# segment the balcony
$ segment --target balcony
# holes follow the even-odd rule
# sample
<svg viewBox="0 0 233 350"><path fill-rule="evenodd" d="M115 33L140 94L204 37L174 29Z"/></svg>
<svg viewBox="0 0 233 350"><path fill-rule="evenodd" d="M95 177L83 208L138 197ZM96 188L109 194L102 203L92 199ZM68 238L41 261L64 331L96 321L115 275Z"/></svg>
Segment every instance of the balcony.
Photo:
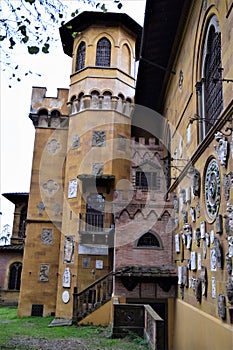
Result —
<svg viewBox="0 0 233 350"><path fill-rule="evenodd" d="M93 244L113 246L114 229L113 215L110 213L80 213L79 220L79 226L80 244Z"/></svg>

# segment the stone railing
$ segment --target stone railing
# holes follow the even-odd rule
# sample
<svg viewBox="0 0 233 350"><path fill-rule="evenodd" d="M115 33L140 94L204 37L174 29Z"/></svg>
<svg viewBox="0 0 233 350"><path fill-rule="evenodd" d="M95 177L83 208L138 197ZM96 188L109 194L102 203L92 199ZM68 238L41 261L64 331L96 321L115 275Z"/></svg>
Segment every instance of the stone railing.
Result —
<svg viewBox="0 0 233 350"><path fill-rule="evenodd" d="M101 95L83 95L81 98L67 103L69 111L69 114L72 115L80 112L84 110L114 110L118 112L123 114L128 117L131 117L134 108L134 104L128 101L124 100L123 100L117 96Z"/></svg>
<svg viewBox="0 0 233 350"><path fill-rule="evenodd" d="M149 349L154 350L163 350L158 346L159 342L159 339L157 339L157 322L163 322L163 319L154 311L150 305L130 304L120 304L114 303L114 312L112 334L112 338L121 338L130 334L131 333L135 333L139 336L144 337L148 344Z"/></svg>
<svg viewBox="0 0 233 350"><path fill-rule="evenodd" d="M153 350L154 350L158 349L157 344L157 322L163 322L163 320L153 309L150 305L144 305L145 314L144 315L144 337L147 341L150 349Z"/></svg>

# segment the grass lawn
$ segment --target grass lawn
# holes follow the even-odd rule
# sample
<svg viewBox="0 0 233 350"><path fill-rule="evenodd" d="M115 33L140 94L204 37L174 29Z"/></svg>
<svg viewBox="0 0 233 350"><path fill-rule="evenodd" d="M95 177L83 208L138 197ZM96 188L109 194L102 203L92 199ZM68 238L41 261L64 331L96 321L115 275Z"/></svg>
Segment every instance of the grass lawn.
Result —
<svg viewBox="0 0 233 350"><path fill-rule="evenodd" d="M25 317L21 318L17 317L17 307L10 307L0 306L0 349L45 349L49 348L40 346L35 342L41 340L53 343L56 339L56 341L60 340L60 345L63 340L76 341L79 339L83 346L73 347L70 345L73 350L80 349L94 349L92 350L101 349L109 349L113 350L117 349L130 350L144 350L148 348L144 340L134 335L124 339L111 339L110 329L105 327L85 326L80 327L70 326L48 327L48 326L54 318L52 317ZM23 344L23 339L32 340L34 341L31 343ZM63 348L66 350L67 346ZM58 350L58 346L55 347Z"/></svg>

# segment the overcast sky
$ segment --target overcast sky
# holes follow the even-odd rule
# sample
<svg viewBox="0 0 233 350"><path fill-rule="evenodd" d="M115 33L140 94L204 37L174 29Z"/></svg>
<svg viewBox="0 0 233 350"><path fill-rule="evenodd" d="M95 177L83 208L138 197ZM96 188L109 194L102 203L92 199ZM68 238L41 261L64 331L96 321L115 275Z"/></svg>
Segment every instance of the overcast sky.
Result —
<svg viewBox="0 0 233 350"><path fill-rule="evenodd" d="M32 86L36 86L47 87L47 96L56 96L57 92L57 88L68 88L69 86L71 67L71 58L64 54L61 45L59 40L50 50L50 54L45 54L29 56L22 48L14 49L14 56L15 63L20 65L21 69L30 70L34 73L30 78L25 78L20 82L11 82L12 88L8 88L9 82L9 71L5 73L1 72L1 99L0 103L1 123L1 172L0 193L25 192L29 192L30 184L32 158L35 130L29 116ZM122 0L123 6L121 11L128 14L141 25L143 25L145 6L146 0ZM13 219L14 205L2 196L0 196L0 221L0 233L4 225L8 224L12 227ZM74 6L80 8L80 12L84 10L96 10L92 7L78 2L66 0L73 10ZM113 12L118 10L111 0L102 0L107 6L108 10ZM36 75L41 73L41 77Z"/></svg>

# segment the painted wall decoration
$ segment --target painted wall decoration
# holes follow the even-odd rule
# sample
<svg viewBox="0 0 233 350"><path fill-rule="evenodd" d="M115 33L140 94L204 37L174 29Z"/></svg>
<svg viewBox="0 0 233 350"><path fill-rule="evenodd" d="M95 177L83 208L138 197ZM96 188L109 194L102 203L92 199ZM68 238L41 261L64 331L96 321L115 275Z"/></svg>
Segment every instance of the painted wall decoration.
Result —
<svg viewBox="0 0 233 350"><path fill-rule="evenodd" d="M196 220L196 212L194 207L190 207L190 213L192 222L195 222Z"/></svg>
<svg viewBox="0 0 233 350"><path fill-rule="evenodd" d="M230 182L229 175L227 174L223 174L223 190L224 196L226 201L228 201L230 197Z"/></svg>
<svg viewBox="0 0 233 350"><path fill-rule="evenodd" d="M180 253L180 236L181 235L177 234L175 236L175 249L176 253Z"/></svg>
<svg viewBox="0 0 233 350"><path fill-rule="evenodd" d="M211 282L212 290L212 298L216 298L216 278L214 277L213 276L211 280L212 284Z"/></svg>
<svg viewBox="0 0 233 350"><path fill-rule="evenodd" d="M192 239L192 229L190 225L189 224L185 224L183 227L183 228L185 232L186 241L186 245L187 249L191 249Z"/></svg>
<svg viewBox="0 0 233 350"><path fill-rule="evenodd" d="M59 204L57 204L59 203L55 204L53 208L54 210L54 215L57 216L60 214L61 214L61 208Z"/></svg>
<svg viewBox="0 0 233 350"><path fill-rule="evenodd" d="M101 130L96 131L96 130L92 132L92 146L98 147L102 147L106 145L106 132Z"/></svg>
<svg viewBox="0 0 233 350"><path fill-rule="evenodd" d="M216 218L215 226L216 228L216 233L218 234L222 234L223 232L223 220L222 215L218 215Z"/></svg>
<svg viewBox="0 0 233 350"><path fill-rule="evenodd" d="M52 245L53 241L53 229L47 228L42 228L41 239L41 243L44 244L48 245Z"/></svg>
<svg viewBox="0 0 233 350"><path fill-rule="evenodd" d="M190 256L191 266L191 270L195 271L197 269L196 256L196 252L192 251L194 252L191 252Z"/></svg>
<svg viewBox="0 0 233 350"><path fill-rule="evenodd" d="M68 198L75 198L77 195L78 183L77 179L73 179L69 181L68 188Z"/></svg>
<svg viewBox="0 0 233 350"><path fill-rule="evenodd" d="M69 267L66 267L64 271L62 280L62 284L64 288L70 288L71 282L71 275Z"/></svg>
<svg viewBox="0 0 233 350"><path fill-rule="evenodd" d="M200 203L198 202L196 202L196 217L199 218L200 216Z"/></svg>
<svg viewBox="0 0 233 350"><path fill-rule="evenodd" d="M226 263L226 269L228 273L229 274L231 275L233 271L232 270L232 257L229 256L229 253L226 253L225 257Z"/></svg>
<svg viewBox="0 0 233 350"><path fill-rule="evenodd" d="M218 145L214 145L214 148L217 154L218 158L218 159L220 162L221 166L226 167L228 154L228 143L225 136L220 132L217 132L215 135L215 139L218 143Z"/></svg>
<svg viewBox="0 0 233 350"><path fill-rule="evenodd" d="M46 148L47 152L51 154L51 155L55 155L56 154L60 151L61 147L61 145L59 141L55 139L52 139L47 143Z"/></svg>
<svg viewBox="0 0 233 350"><path fill-rule="evenodd" d="M233 233L233 205L229 203L227 203L227 213L228 211L229 215L224 217L227 218L228 218L228 220L229 232Z"/></svg>
<svg viewBox="0 0 233 350"><path fill-rule="evenodd" d="M233 304L233 277L229 277L226 283L226 293L227 295L228 301L232 306Z"/></svg>
<svg viewBox="0 0 233 350"><path fill-rule="evenodd" d="M202 264L202 258L201 253L198 253L197 256L197 269L200 270L201 270Z"/></svg>
<svg viewBox="0 0 233 350"><path fill-rule="evenodd" d="M80 136L81 135L77 134L73 136L72 141L71 147L72 149L80 147Z"/></svg>
<svg viewBox="0 0 233 350"><path fill-rule="evenodd" d="M39 202L37 206L38 210L38 214L41 215L43 215L43 212L45 208L45 206L43 202Z"/></svg>
<svg viewBox="0 0 233 350"><path fill-rule="evenodd" d="M205 266L201 266L201 271L200 278L201 282L202 296L206 296L207 294L207 275L206 268Z"/></svg>
<svg viewBox="0 0 233 350"><path fill-rule="evenodd" d="M231 259L233 256L233 236L229 236L227 237L228 243L228 255Z"/></svg>
<svg viewBox="0 0 233 350"><path fill-rule="evenodd" d="M40 266L40 270L39 279L41 282L47 282L49 279L49 264L41 264Z"/></svg>
<svg viewBox="0 0 233 350"><path fill-rule="evenodd" d="M191 175L191 183L192 195L195 196L200 196L200 182L201 178L200 176L200 172L192 166L191 166L189 170L189 174Z"/></svg>
<svg viewBox="0 0 233 350"><path fill-rule="evenodd" d="M210 250L210 270L213 271L217 271L217 260L215 248L211 249Z"/></svg>
<svg viewBox="0 0 233 350"><path fill-rule="evenodd" d="M59 187L59 184L55 181L52 179L50 179L42 185L42 187L43 191L49 195L53 195L54 194L58 191Z"/></svg>
<svg viewBox="0 0 233 350"><path fill-rule="evenodd" d="M201 238L204 239L205 238L206 230L206 222L204 221L203 220L200 224Z"/></svg>
<svg viewBox="0 0 233 350"><path fill-rule="evenodd" d="M220 294L218 296L218 314L220 318L225 319L226 317L226 299L224 295Z"/></svg>
<svg viewBox="0 0 233 350"><path fill-rule="evenodd" d="M217 267L222 268L222 251L220 243L218 238L216 236L214 239L214 245L216 253L217 263Z"/></svg>
<svg viewBox="0 0 233 350"><path fill-rule="evenodd" d="M175 213L178 213L179 211L179 201L176 195L175 195L173 199L173 204Z"/></svg>
<svg viewBox="0 0 233 350"><path fill-rule="evenodd" d="M63 292L62 295L62 300L65 304L69 302L70 298L69 292L67 290Z"/></svg>
<svg viewBox="0 0 233 350"><path fill-rule="evenodd" d="M75 240L75 236L71 235L72 236L65 236L64 247L64 252L63 263L73 263L74 261L74 254Z"/></svg>
<svg viewBox="0 0 233 350"><path fill-rule="evenodd" d="M103 174L104 164L102 163L92 163L92 175L101 175Z"/></svg>
<svg viewBox="0 0 233 350"><path fill-rule="evenodd" d="M220 170L217 161L213 158L209 163L206 170L205 177L205 187L204 185L205 201L206 211L209 218L212 220L216 218L219 209L220 203L220 195L221 191L220 184Z"/></svg>

